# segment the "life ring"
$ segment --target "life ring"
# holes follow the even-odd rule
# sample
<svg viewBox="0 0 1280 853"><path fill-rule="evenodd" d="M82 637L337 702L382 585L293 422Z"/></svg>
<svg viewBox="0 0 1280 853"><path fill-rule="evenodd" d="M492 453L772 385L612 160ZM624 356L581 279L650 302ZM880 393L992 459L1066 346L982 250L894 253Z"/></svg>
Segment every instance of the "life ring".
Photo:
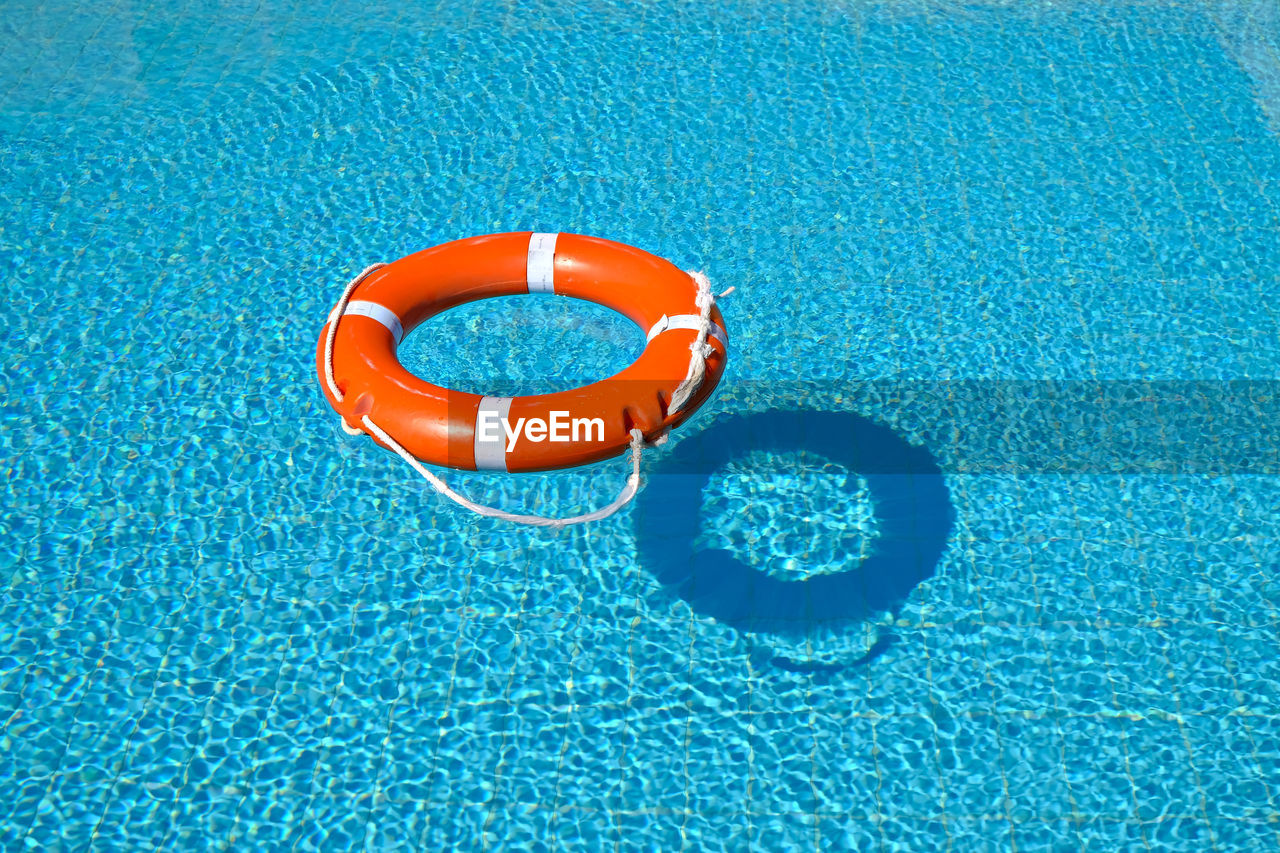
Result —
<svg viewBox="0 0 1280 853"><path fill-rule="evenodd" d="M332 344L332 387L328 378L327 343L336 308L321 331L317 349L317 369L324 395L350 432L365 432L385 448L382 431L418 460L455 469L518 472L567 468L611 458L626 451L637 428L647 441L656 441L688 418L716 387L727 364L727 334L723 317L700 281L667 261L636 248L600 238L569 234L519 232L472 237L430 248L370 271L351 286ZM422 322L451 307L478 299L526 293L551 293L590 301L620 312L647 333L647 345L635 362L608 379L559 393L512 397L483 396L436 386L410 373L395 354L400 340ZM700 383L690 392L687 381L700 360Z"/></svg>

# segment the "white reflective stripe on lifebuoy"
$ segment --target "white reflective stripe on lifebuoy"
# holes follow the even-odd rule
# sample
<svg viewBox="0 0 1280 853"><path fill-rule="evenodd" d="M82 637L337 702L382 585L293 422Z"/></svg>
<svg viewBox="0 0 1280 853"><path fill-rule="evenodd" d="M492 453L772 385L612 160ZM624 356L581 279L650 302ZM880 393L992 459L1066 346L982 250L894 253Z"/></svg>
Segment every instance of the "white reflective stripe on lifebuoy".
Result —
<svg viewBox="0 0 1280 853"><path fill-rule="evenodd" d="M558 233L533 233L530 238L527 257L527 285L529 293L554 293L554 261L555 247Z"/></svg>
<svg viewBox="0 0 1280 853"><path fill-rule="evenodd" d="M700 315L689 314L671 316L665 315L648 331L646 344L662 333L672 329L684 329L697 331L702 323ZM708 336L720 342L727 352L728 349L727 334L719 325L713 323L708 332Z"/></svg>
<svg viewBox="0 0 1280 853"><path fill-rule="evenodd" d="M509 413L513 398L484 396L481 401L477 413L474 431L474 452L476 469L507 472L506 451L507 438L503 425ZM490 438L482 441L481 422L486 413L493 413L497 416L487 419L493 426L489 430Z"/></svg>
<svg viewBox="0 0 1280 853"><path fill-rule="evenodd" d="M348 304L343 316L366 316L379 322L386 327L392 334L396 344L399 344L403 336L403 328L400 320L396 314L381 304L367 301L352 300ZM329 316L329 322L333 321L337 311L336 306Z"/></svg>

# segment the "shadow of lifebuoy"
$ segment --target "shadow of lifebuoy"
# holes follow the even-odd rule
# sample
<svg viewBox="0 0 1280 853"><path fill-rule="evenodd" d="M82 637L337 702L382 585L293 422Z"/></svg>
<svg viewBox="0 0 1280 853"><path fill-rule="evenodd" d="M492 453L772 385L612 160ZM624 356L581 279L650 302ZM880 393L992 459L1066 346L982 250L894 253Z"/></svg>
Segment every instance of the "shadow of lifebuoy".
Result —
<svg viewBox="0 0 1280 853"><path fill-rule="evenodd" d="M935 571L956 516L940 468L929 450L908 443L885 426L849 413L804 410L776 411L719 417L704 430L680 442L651 473L634 512L640 560L657 578L695 611L745 633L807 636L824 623L859 622L886 612L896 613L913 589ZM700 549L697 544L705 488L718 470L753 451L813 453L859 474L873 503L879 534L869 554L848 568L818 567L825 571L799 580L783 579L722 549ZM823 671L844 666L776 659L774 663L789 671ZM892 638L881 637L858 663L869 660L892 644ZM852 501L854 485L845 486ZM767 567L769 554L758 555Z"/></svg>

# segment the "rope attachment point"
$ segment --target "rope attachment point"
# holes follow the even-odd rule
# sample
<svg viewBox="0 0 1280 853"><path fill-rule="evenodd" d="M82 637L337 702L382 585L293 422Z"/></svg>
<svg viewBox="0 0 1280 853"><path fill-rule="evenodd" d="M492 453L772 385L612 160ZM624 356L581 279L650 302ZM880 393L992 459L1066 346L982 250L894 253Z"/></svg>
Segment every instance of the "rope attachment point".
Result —
<svg viewBox="0 0 1280 853"><path fill-rule="evenodd" d="M703 385L706 372L706 361L713 353L715 349L706 341L712 326L711 312L718 298L729 295L735 288L731 287L717 295L712 293L708 277L700 271L690 271L689 274L697 286L695 303L700 310L698 331L696 339L689 347L692 354L686 376L675 391L668 409L668 415L678 414L697 393Z"/></svg>

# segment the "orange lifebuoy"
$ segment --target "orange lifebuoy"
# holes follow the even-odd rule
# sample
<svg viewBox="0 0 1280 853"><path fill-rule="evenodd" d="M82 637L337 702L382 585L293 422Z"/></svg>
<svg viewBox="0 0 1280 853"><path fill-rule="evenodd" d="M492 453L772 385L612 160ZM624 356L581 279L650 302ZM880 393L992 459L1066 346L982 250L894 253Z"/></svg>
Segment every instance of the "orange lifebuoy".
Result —
<svg viewBox="0 0 1280 853"><path fill-rule="evenodd" d="M613 241L579 235L521 232L481 236L451 242L405 257L368 274L353 288L332 343L332 376L340 395L334 396L326 378L326 343L333 314L322 330L317 350L317 369L325 397L351 431L365 431L366 418L376 424L418 460L457 469L519 472L573 467L617 456L628 448L634 428L651 442L688 418L713 391L727 363L727 334L720 310L711 303L704 349L696 353L703 318L697 285L689 273L652 254ZM635 362L608 379L568 391L517 397L490 397L438 387L408 372L395 354L401 338L427 319L451 307L484 298L541 291L591 301L620 312L647 333L647 346ZM690 368L691 350L706 363L702 382L687 402L671 412L671 402Z"/></svg>

